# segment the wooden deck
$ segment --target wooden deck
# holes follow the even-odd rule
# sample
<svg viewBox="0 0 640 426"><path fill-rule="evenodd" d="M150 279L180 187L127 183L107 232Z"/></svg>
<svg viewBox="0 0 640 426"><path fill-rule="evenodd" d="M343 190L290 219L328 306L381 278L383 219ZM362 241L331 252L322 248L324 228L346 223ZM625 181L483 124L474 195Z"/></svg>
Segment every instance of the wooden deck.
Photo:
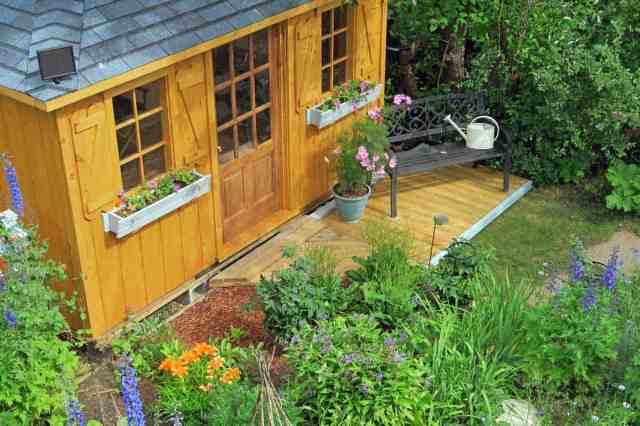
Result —
<svg viewBox="0 0 640 426"><path fill-rule="evenodd" d="M524 195L531 187L531 182L516 176L512 176L510 193L502 192L502 173L483 167L454 166L432 172L399 178L398 208L399 218L393 221L399 225L408 228L417 241L420 260L427 262L430 253L434 214L445 214L450 222L438 228L433 252L437 261L451 241L457 237L471 239L494 219ZM281 256L281 249L288 245L317 245L329 247L341 261L340 270L351 266L351 256L365 256L368 248L361 237L361 225L342 223L329 204L311 215L298 218L282 228L279 234L237 261L215 277L212 284L219 285L256 283L261 275L284 267L288 261ZM390 205L388 187L389 179L378 183L368 204L363 221L380 219L393 220L388 217Z"/></svg>

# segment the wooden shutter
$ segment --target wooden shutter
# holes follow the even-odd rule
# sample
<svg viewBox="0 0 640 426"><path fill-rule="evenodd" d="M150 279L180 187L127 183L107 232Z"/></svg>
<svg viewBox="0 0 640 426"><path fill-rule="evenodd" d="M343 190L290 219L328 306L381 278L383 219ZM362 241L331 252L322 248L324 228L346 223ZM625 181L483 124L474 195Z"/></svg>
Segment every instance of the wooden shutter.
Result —
<svg viewBox="0 0 640 426"><path fill-rule="evenodd" d="M299 18L298 18L295 28L295 45L293 50L295 57L295 95L297 100L296 107L299 112L318 101L321 95L321 26L320 15L317 11L313 11Z"/></svg>
<svg viewBox="0 0 640 426"><path fill-rule="evenodd" d="M108 134L106 123L106 109L102 100L100 100L77 110L71 115L71 126L76 164L86 217L90 217L101 208L114 201L121 186L120 179L120 173L115 138Z"/></svg>
<svg viewBox="0 0 640 426"><path fill-rule="evenodd" d="M175 100L174 111L175 134L174 141L177 167L190 167L208 158L207 90L206 85L204 57L200 55L176 65L176 71L177 95Z"/></svg>
<svg viewBox="0 0 640 426"><path fill-rule="evenodd" d="M380 77L382 50L382 31L384 27L382 20L382 0L361 0L358 4L356 12L357 46L355 73L357 78L368 80L380 81Z"/></svg>

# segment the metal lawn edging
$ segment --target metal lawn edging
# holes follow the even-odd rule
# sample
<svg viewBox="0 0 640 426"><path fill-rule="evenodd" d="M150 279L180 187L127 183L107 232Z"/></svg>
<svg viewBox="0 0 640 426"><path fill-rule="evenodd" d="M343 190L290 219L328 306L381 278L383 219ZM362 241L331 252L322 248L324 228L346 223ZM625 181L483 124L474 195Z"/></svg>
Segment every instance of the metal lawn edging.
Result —
<svg viewBox="0 0 640 426"><path fill-rule="evenodd" d="M164 216L174 211L211 191L211 175L202 175L194 171L200 178L176 192L151 204L136 212L126 217L122 217L118 215L120 208L102 214L102 218L105 232L111 232L115 234L116 238L120 239L134 232Z"/></svg>

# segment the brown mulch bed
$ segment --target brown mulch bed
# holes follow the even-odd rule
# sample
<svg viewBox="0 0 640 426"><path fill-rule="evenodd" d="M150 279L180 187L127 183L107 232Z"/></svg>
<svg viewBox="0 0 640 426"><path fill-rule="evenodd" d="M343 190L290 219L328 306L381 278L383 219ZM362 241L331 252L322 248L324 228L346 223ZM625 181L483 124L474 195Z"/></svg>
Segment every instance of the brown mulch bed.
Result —
<svg viewBox="0 0 640 426"><path fill-rule="evenodd" d="M189 345L208 341L210 337L219 338L224 338L232 328L238 328L244 332L244 336L236 343L241 346L246 346L263 342L269 348L273 346L273 338L263 328L264 313L259 309L255 287L243 286L214 288L206 295L204 299L192 306L171 322L179 338Z"/></svg>

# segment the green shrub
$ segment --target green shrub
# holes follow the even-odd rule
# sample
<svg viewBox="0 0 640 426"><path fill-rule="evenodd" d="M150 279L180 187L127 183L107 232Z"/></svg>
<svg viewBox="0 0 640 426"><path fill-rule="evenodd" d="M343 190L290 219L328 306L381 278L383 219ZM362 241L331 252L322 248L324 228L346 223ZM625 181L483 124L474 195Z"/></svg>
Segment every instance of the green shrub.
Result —
<svg viewBox="0 0 640 426"><path fill-rule="evenodd" d="M148 378L152 378L159 373L157 368L164 357L162 350L167 342L171 342L175 337L175 333L173 329L167 322L150 319L132 323L125 326L117 337L112 340L111 345L113 353L119 358L127 354L131 359L131 365L141 375Z"/></svg>
<svg viewBox="0 0 640 426"><path fill-rule="evenodd" d="M62 267L51 261L45 259L46 246L37 242L36 230L29 230L25 236L16 233L16 228L9 229L0 224L0 243L3 247L2 258L6 266L0 276L0 311L3 316L0 322L0 424L21 425L30 425L42 423L61 424L66 420L65 406L74 396L78 358L73 350L73 343L59 339L62 335L71 336L71 329L58 308L63 301L61 296L49 287L50 282L65 279Z"/></svg>
<svg viewBox="0 0 640 426"><path fill-rule="evenodd" d="M340 277L323 260L327 260L326 253L317 250L310 255L295 258L289 267L274 273L271 278L262 277L257 289L265 315L264 325L278 337L286 340L290 338L298 327L305 323L315 324L318 320L331 318L339 313L347 311L352 303L351 291L342 287ZM296 253L288 253L290 257Z"/></svg>
<svg viewBox="0 0 640 426"><path fill-rule="evenodd" d="M623 334L625 319L619 306L622 294L617 289L630 284L623 282L618 271L618 255L614 253L604 273L598 273L597 269L585 258L580 250L573 255L570 281L559 288L552 288L554 295L550 298L539 303L531 310L528 320L531 343L537 349L530 355L528 365L528 374L533 383L542 384L547 392L561 392L565 395L590 395L602 391L612 380Z"/></svg>
<svg viewBox="0 0 640 426"><path fill-rule="evenodd" d="M407 336L383 332L376 320L360 313L345 317L338 317L331 321L323 321L315 328L308 325L303 326L287 349L287 355L293 370L291 381L292 395L297 406L302 407L305 418L304 424L354 426L422 424L419 413L429 405L429 395L426 391L424 369L421 361L407 352Z"/></svg>
<svg viewBox="0 0 640 426"><path fill-rule="evenodd" d="M636 164L626 164L620 161L614 163L610 166L607 174L607 178L612 188L612 192L606 198L606 204L609 209L622 210L625 212L640 212L640 167Z"/></svg>

